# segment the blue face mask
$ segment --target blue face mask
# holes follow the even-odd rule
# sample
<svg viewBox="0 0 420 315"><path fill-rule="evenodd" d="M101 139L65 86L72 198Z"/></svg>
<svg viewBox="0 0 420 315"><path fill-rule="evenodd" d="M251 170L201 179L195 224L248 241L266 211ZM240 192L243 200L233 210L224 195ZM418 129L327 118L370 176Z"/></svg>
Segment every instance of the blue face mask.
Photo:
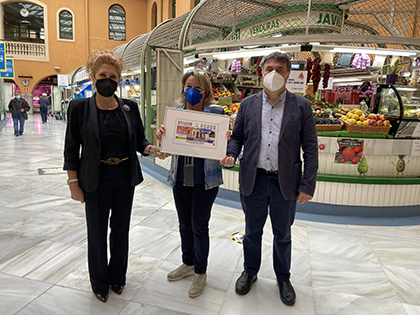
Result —
<svg viewBox="0 0 420 315"><path fill-rule="evenodd" d="M16 97L15 95L16 99L20 99L20 95L16 95Z"/></svg>
<svg viewBox="0 0 420 315"><path fill-rule="evenodd" d="M203 98L202 92L195 88L190 88L184 91L184 96L187 102L192 106L194 106L201 102L201 101Z"/></svg>

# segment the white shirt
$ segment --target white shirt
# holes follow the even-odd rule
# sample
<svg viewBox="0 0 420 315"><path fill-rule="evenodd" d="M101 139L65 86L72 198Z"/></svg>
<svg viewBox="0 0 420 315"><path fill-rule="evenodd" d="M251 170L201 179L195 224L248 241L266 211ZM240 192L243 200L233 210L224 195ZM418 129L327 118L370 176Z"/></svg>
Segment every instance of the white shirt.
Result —
<svg viewBox="0 0 420 315"><path fill-rule="evenodd" d="M278 171L278 145L285 103L286 95L286 90L281 94L277 101L273 104L269 101L268 96L263 89L263 99L261 121L261 138L259 154L257 165L258 168L262 168L271 171Z"/></svg>

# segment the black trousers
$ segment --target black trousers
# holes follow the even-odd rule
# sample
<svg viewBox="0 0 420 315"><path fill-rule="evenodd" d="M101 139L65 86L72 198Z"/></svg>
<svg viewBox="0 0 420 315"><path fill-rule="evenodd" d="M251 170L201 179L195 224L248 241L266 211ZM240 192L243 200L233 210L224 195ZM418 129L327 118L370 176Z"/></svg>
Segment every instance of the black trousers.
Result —
<svg viewBox="0 0 420 315"><path fill-rule="evenodd" d="M197 184L192 187L184 187L182 182L177 182L173 189L173 193L179 221L179 227L181 238L182 262L187 265L194 265L195 273L202 274L206 273L209 250L209 222L211 213L211 209L218 192L218 187L206 190L204 184Z"/></svg>
<svg viewBox="0 0 420 315"><path fill-rule="evenodd" d="M125 179L113 179L100 179L98 189L93 193L85 193L85 204L87 224L88 254L88 260L89 272L92 289L94 293L107 293L111 284L124 285L126 280L126 274L128 263L129 235L130 220L134 191L129 178ZM108 263L107 247L108 221L111 229L110 238L110 258Z"/></svg>
<svg viewBox="0 0 420 315"><path fill-rule="evenodd" d="M284 199L280 190L277 176L265 175L257 174L254 188L250 196L240 195L245 218L246 228L243 242L244 254L244 271L250 275L256 275L260 269L263 228L269 212L270 216L274 238L273 243L273 263L276 276L279 281L287 281L290 277L291 255L291 227L294 221L296 208L296 200L289 201Z"/></svg>

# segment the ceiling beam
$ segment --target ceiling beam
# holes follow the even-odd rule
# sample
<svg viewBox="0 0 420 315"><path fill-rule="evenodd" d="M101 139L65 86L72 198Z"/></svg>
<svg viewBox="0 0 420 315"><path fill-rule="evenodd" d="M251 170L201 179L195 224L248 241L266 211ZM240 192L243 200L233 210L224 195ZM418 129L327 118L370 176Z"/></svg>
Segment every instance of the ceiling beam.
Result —
<svg viewBox="0 0 420 315"><path fill-rule="evenodd" d="M278 37L258 38L247 39L218 42L214 42L191 45L184 47L184 51L196 50L197 51L206 51L210 49L217 49L235 47L257 45L276 45L294 43L322 42L326 42L326 34L314 34L312 35L307 35L285 36ZM420 47L420 38L374 35L351 35L327 34L328 42L333 43L364 43L404 45Z"/></svg>

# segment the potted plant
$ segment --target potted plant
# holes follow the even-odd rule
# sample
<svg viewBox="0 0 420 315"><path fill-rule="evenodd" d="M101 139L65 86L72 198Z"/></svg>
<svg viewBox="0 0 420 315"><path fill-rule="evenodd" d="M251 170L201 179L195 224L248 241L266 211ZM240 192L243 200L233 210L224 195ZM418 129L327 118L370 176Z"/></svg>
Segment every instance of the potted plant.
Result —
<svg viewBox="0 0 420 315"><path fill-rule="evenodd" d="M402 68L399 63L399 59L398 59L389 67L388 72L388 73L386 76L386 84L395 84L398 76L399 74L402 70Z"/></svg>

